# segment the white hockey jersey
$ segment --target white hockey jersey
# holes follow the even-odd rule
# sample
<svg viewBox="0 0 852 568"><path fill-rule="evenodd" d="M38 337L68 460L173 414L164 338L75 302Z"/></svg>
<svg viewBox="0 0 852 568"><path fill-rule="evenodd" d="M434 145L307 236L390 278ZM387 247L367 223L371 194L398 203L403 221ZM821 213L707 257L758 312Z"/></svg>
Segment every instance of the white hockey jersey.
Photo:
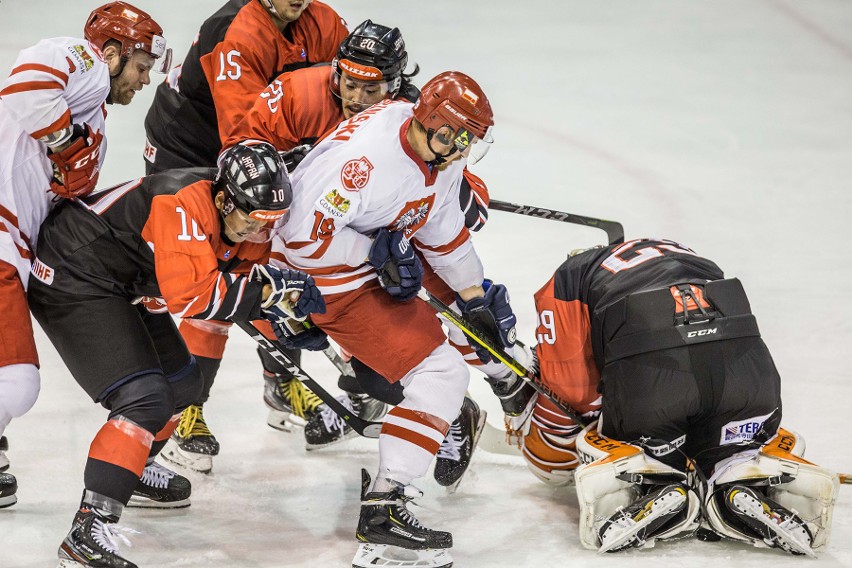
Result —
<svg viewBox="0 0 852 568"><path fill-rule="evenodd" d="M109 68L94 48L84 39L63 37L42 40L36 45L21 51L8 77L0 86L0 176L0 259L15 266L25 287L38 235L39 227L59 198L49 190L53 167L47 156L47 145L37 139L73 124L89 124L94 131L104 132L106 111L105 103L110 91ZM106 151L106 138L100 147L100 164Z"/></svg>
<svg viewBox="0 0 852 568"><path fill-rule="evenodd" d="M443 171L429 168L415 153L406 139L407 128L413 116L411 103L386 100L344 122L312 150L291 175L294 198L289 218L273 245L274 258L283 256L287 264L313 275L322 294L335 294L355 290L376 277L375 269L366 262L375 232L381 228L404 231L439 276L455 291L483 283L483 268L474 248L459 205L459 189L466 160L460 158Z"/></svg>

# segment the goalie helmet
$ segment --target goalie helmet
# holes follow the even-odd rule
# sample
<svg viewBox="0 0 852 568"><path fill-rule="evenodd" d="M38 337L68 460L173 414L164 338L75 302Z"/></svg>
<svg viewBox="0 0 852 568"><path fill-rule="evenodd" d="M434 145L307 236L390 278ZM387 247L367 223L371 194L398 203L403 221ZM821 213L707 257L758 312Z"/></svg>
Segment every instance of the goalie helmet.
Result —
<svg viewBox="0 0 852 568"><path fill-rule="evenodd" d="M284 218L292 202L292 189L285 166L276 149L269 143L240 143L226 150L221 156L215 184L216 191L223 191L225 196L222 214L227 215L237 209L253 219L268 222L278 221Z"/></svg>
<svg viewBox="0 0 852 568"><path fill-rule="evenodd" d="M92 11L84 28L84 37L96 48L102 52L108 40L115 40L121 44L120 55L123 60L129 59L135 50L139 49L153 56L157 60L156 71L167 72L171 62L171 49L166 47L166 43L161 26L146 13L123 1L114 1L99 7Z"/></svg>
<svg viewBox="0 0 852 568"><path fill-rule="evenodd" d="M342 72L356 79L369 82L387 82L389 96L395 96L399 91L402 82L403 74L408 62L408 56L403 38L398 28L391 28L375 23L368 19L357 26L342 42L332 63L335 87L339 87L339 79Z"/></svg>

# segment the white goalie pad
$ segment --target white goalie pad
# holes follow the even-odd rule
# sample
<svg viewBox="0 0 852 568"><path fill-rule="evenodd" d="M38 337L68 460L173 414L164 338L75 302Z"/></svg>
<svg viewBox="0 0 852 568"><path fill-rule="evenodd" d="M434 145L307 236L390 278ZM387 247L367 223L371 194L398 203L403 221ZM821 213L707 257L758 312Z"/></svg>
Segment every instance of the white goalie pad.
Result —
<svg viewBox="0 0 852 568"><path fill-rule="evenodd" d="M638 480L647 475L685 482L686 475L647 455L639 447L600 436L596 431L597 423L592 423L581 432L577 439L577 448L583 462L574 473L580 511L580 541L585 548L598 550L600 546L598 534L602 524L621 508L626 508L641 496L640 484L617 479L621 474L634 474ZM700 511L699 501L694 492L688 491L689 499L686 520L653 537L656 539L670 538L694 527Z"/></svg>
<svg viewBox="0 0 852 568"><path fill-rule="evenodd" d="M715 487L740 482L747 482L762 479L774 479L779 480L767 488L766 496L780 505L794 512L805 522L813 537L812 550L819 551L828 544L833 513L840 485L838 476L833 472L809 462L801 457L804 452L804 442L797 434L780 428L778 435L759 451L743 453L717 465L715 474L712 479ZM730 538L751 543L759 547L765 546L762 540L743 533L728 524L720 513L717 499L712 499L708 504L708 520L715 531Z"/></svg>
<svg viewBox="0 0 852 568"><path fill-rule="evenodd" d="M415 550L388 545L361 543L352 562L353 568L400 567L423 568L448 568L452 566L453 562L448 549L437 549Z"/></svg>

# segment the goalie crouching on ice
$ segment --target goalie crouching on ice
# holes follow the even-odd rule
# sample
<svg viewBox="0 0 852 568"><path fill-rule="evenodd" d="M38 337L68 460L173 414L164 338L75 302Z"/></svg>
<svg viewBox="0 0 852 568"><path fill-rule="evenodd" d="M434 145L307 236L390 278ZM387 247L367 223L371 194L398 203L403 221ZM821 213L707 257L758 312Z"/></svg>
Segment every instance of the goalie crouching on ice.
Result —
<svg viewBox="0 0 852 568"><path fill-rule="evenodd" d="M531 399L524 414L508 418L532 472L553 486L575 483L580 507L580 538L584 547L605 552L653 546L653 541L696 534L709 541L722 537L810 556L827 546L839 481L836 474L803 459L804 440L779 426L781 419L780 379L738 279L726 279L717 265L674 242L644 239L588 250L569 257L536 295L538 354L541 379L556 393L592 422L583 429L542 396Z"/></svg>

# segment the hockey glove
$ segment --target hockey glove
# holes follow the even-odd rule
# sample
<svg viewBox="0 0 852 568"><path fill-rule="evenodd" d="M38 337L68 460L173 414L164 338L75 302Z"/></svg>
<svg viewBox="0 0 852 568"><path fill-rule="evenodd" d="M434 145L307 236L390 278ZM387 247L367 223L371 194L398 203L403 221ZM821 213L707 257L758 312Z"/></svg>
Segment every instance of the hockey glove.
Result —
<svg viewBox="0 0 852 568"><path fill-rule="evenodd" d="M498 284L486 279L482 285L485 291L485 296L471 299L466 302L457 296L456 300L465 318L475 325L497 344L507 349L514 345L516 338L516 318L509 304L509 296L505 286ZM483 363L499 361L486 348L478 344L473 339L468 338L469 343Z"/></svg>
<svg viewBox="0 0 852 568"><path fill-rule="evenodd" d="M324 314L326 310L325 302L312 277L301 271L290 269L282 269L270 264L264 265L254 265L249 276L250 280L271 286L272 291L267 298L261 305L261 311L266 319L275 322L290 318L300 321L305 320L309 314L314 313Z"/></svg>
<svg viewBox="0 0 852 568"><path fill-rule="evenodd" d="M81 126L74 124L71 139L71 144L63 150L56 152L48 149L48 158L52 161L53 171L53 178L51 182L51 189L55 194L68 199L87 196L95 188L99 175L99 160L100 146L103 139L102 133L93 131L89 125L85 124Z"/></svg>
<svg viewBox="0 0 852 568"><path fill-rule="evenodd" d="M309 144L304 144L295 147L287 151L279 152L280 157L284 163L288 173L292 173L293 171L306 156L313 147Z"/></svg>
<svg viewBox="0 0 852 568"><path fill-rule="evenodd" d="M377 269L380 285L393 297L399 301L407 301L416 296L421 286L423 274L423 267L413 247L405 236L403 231L391 231L384 228L379 230L375 237L368 256L368 263Z"/></svg>
<svg viewBox="0 0 852 568"><path fill-rule="evenodd" d="M330 347L327 334L318 327L307 323L287 318L273 323L272 328L278 340L286 349L295 350L300 350L305 349L313 351L320 351Z"/></svg>

